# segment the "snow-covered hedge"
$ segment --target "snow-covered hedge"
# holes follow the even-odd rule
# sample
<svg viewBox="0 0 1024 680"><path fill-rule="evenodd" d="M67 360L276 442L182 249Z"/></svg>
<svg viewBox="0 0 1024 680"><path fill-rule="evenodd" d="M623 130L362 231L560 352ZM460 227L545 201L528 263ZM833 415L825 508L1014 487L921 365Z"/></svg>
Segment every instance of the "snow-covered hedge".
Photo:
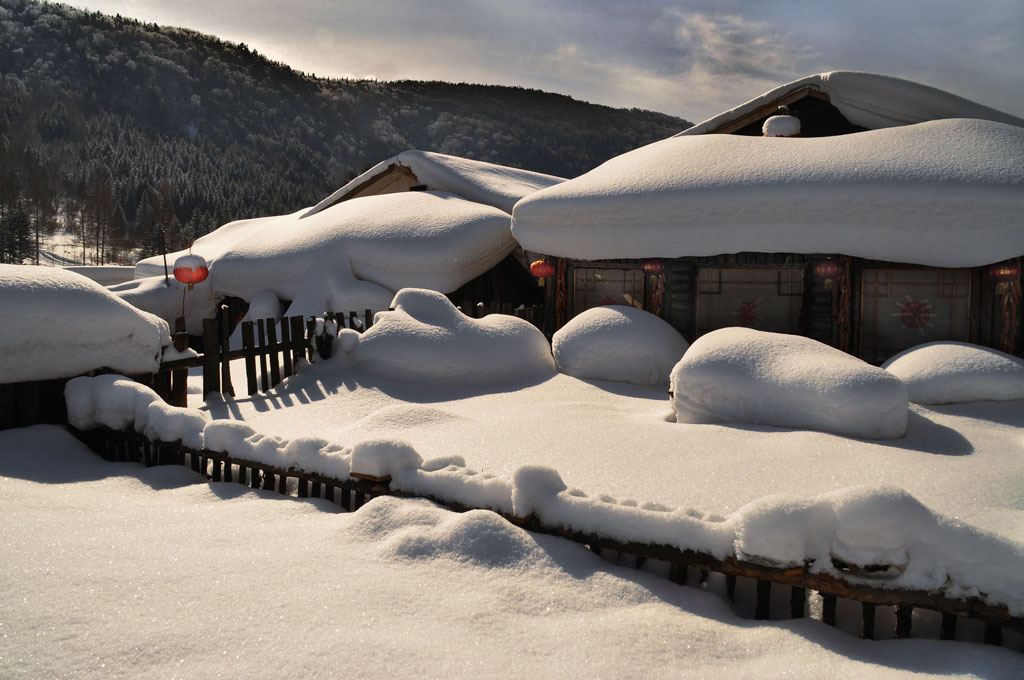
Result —
<svg viewBox="0 0 1024 680"><path fill-rule="evenodd" d="M695 341L671 373L672 405L679 423L746 423L822 431L870 439L889 439L902 437L906 430L908 407L906 387L899 378L834 348L808 338L735 327L713 331Z"/></svg>
<svg viewBox="0 0 1024 680"><path fill-rule="evenodd" d="M990 348L959 342L941 341L920 345L903 351L882 364L882 368L899 377L906 384L910 401L923 404L939 404L978 401L999 401L1024 399L1024 360Z"/></svg>
<svg viewBox="0 0 1024 680"><path fill-rule="evenodd" d="M575 317L554 334L552 341L553 354L559 371L578 378L645 384L667 383L670 372L686 351L688 343L672 326L654 314L628 306L608 305L587 310Z"/></svg>
<svg viewBox="0 0 1024 680"><path fill-rule="evenodd" d="M73 272L55 268L0 264L0 382L5 383L72 377L97 369L106 368L130 374L152 373L159 367L162 348L171 343L167 323L124 302L94 281Z"/></svg>

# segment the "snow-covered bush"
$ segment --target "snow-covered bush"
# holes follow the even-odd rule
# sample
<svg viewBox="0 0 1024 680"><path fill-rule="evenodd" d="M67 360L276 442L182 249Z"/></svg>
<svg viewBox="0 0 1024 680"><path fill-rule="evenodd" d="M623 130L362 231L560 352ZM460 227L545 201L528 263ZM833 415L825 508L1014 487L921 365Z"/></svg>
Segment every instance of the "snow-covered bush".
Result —
<svg viewBox="0 0 1024 680"><path fill-rule="evenodd" d="M404 289L396 295L391 305L395 311L378 313L372 327L357 339L349 333L332 361L350 362L354 359L359 366L379 374L416 380L441 379L450 384L480 385L549 377L554 371L554 363L547 340L535 326L519 318L494 314L478 320L465 316L443 295L434 291L419 289Z"/></svg>
<svg viewBox="0 0 1024 680"><path fill-rule="evenodd" d="M159 367L162 348L170 344L169 326L157 317L137 309L86 277L63 269L0 264L0 314L4 320L0 327L0 382L7 383L69 377L83 374L95 369L106 368L131 374L152 373Z"/></svg>
<svg viewBox="0 0 1024 680"><path fill-rule="evenodd" d="M882 368L897 376L906 384L910 401L923 404L938 404L977 401L998 401L1024 399L1024 360L993 349L961 342L941 341L916 346L899 353L882 364Z"/></svg>
<svg viewBox="0 0 1024 680"><path fill-rule="evenodd" d="M816 430L869 439L889 439L902 437L906 430L908 407L906 386L895 376L836 349L808 338L735 327L710 332L696 341L672 371L670 386L677 421L687 423L748 423L790 428Z"/></svg>
<svg viewBox="0 0 1024 680"><path fill-rule="evenodd" d="M686 351L688 343L670 324L651 313L628 306L609 305L590 309L578 315L553 335L552 343L553 356L559 371L578 378L645 384L667 383L670 372Z"/></svg>

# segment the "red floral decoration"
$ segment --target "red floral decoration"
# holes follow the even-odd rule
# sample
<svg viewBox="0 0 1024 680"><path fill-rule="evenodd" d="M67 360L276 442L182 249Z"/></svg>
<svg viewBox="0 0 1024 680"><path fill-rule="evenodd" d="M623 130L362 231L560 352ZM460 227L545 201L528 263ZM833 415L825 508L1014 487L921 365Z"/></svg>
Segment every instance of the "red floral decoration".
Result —
<svg viewBox="0 0 1024 680"><path fill-rule="evenodd" d="M530 264L530 273L537 278L547 278L555 275L556 269L554 264L545 260L536 260Z"/></svg>

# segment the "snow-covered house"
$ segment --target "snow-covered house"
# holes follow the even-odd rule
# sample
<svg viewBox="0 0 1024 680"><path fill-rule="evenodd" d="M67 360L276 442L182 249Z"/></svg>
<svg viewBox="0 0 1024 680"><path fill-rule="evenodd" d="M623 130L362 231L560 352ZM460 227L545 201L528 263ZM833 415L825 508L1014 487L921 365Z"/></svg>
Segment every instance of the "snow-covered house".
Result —
<svg viewBox="0 0 1024 680"><path fill-rule="evenodd" d="M556 285L548 287L558 326L585 309L603 304L627 304L656 312L691 340L713 329L737 325L810 336L877 363L908 347L932 340L961 340L1021 352L1020 256L1024 254L1024 121L924 85L873 74L842 72L811 76L783 86L672 137L615 158L587 174L523 198L513 209L513 234L524 250L557 263ZM791 127L797 117L803 133L799 139L768 136L778 127ZM778 106L789 106L789 118L778 116Z"/></svg>
<svg viewBox="0 0 1024 680"><path fill-rule="evenodd" d="M201 296L212 303L227 297L250 302L259 295L265 310L277 306L277 301L292 303L288 314L302 314L386 309L395 293L403 287L426 288L485 301L501 296L504 288L518 284L531 294L536 290L521 252L516 264L517 245L511 234L511 210L516 201L534 191L565 180L553 176L430 152L406 151L373 167L316 205L289 215L234 221L196 240L190 251L209 261L208 293ZM156 297L169 297L163 287L164 259L159 255L137 263L135 278L160 277L140 294L141 283L123 286L117 291L142 308L166 308ZM171 263L186 251L167 255ZM213 315L209 310L201 310L199 317Z"/></svg>

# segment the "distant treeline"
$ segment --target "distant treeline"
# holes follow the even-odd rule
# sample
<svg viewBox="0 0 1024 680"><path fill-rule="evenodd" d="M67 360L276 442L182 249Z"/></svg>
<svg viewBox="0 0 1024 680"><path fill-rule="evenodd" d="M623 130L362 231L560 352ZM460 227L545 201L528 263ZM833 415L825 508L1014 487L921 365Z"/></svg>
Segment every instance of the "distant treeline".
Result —
<svg viewBox="0 0 1024 680"><path fill-rule="evenodd" d="M156 251L158 232L165 231L169 248L177 248L233 219L291 212L314 203L369 166L406 149L431 150L568 177L579 175L613 156L673 134L689 126L683 119L636 109L613 109L529 89L434 82L329 80L300 73L265 58L243 44L233 44L199 33L26 0L0 0L0 237L0 262L33 261L39 239L59 226L79 234L82 250L97 254L100 261L115 261Z"/></svg>

